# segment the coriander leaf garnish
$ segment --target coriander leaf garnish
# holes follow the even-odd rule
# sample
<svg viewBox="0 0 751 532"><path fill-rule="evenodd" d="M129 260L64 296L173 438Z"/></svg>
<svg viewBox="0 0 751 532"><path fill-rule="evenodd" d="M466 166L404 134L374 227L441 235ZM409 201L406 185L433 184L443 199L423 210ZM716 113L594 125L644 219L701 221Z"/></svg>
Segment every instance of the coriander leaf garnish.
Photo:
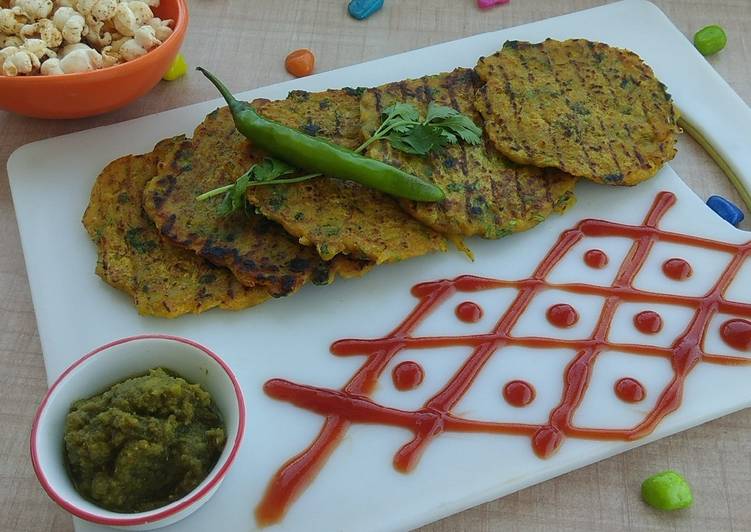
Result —
<svg viewBox="0 0 751 532"><path fill-rule="evenodd" d="M418 155L423 155L430 152L451 142L451 140L443 135L441 131L429 125L417 124L406 134L402 134L392 130L392 132L384 138L395 148L406 153Z"/></svg>
<svg viewBox="0 0 751 532"><path fill-rule="evenodd" d="M290 178L279 179L285 176L294 173L296 169L283 161L268 157L260 163L255 164L232 184L220 187L200 195L195 199L202 201L224 193L224 198L217 208L217 213L221 216L227 216L247 206L246 193L249 188L254 186L301 182L318 176L321 174L311 174Z"/></svg>
<svg viewBox="0 0 751 532"><path fill-rule="evenodd" d="M450 135L454 134L466 143L474 145L481 143L482 130L469 118L460 114L459 114L435 120L431 124L441 129L444 135Z"/></svg>
<svg viewBox="0 0 751 532"><path fill-rule="evenodd" d="M436 104L434 102L430 102L427 109L426 122L431 122L431 121L457 115L462 116L458 111L454 109L449 107Z"/></svg>
<svg viewBox="0 0 751 532"><path fill-rule="evenodd" d="M413 105L405 103L395 103L383 111L383 113L387 118L387 120L393 120L398 119L403 121L414 122L419 121L420 118L418 109Z"/></svg>
<svg viewBox="0 0 751 532"><path fill-rule="evenodd" d="M252 169L253 181L258 182L267 182L282 176L293 173L297 170L285 162L274 158L266 157L262 163L256 165Z"/></svg>
<svg viewBox="0 0 751 532"><path fill-rule="evenodd" d="M455 109L430 102L428 106L425 118L421 119L419 110L412 104L396 103L384 109L382 113L382 123L367 141L356 150L360 152L377 140L387 140L394 148L407 153L418 155L425 155L448 144L455 144L461 140L469 144L475 145L481 142L482 130L468 117Z"/></svg>

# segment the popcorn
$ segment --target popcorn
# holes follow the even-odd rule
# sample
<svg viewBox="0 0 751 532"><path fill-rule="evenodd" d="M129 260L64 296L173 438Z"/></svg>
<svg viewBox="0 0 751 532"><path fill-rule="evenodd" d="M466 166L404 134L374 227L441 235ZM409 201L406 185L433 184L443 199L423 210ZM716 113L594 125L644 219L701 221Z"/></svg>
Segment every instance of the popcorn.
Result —
<svg viewBox="0 0 751 532"><path fill-rule="evenodd" d="M20 10L29 20L34 21L48 17L53 8L53 4L52 0L11 0L11 6L19 8Z"/></svg>
<svg viewBox="0 0 751 532"><path fill-rule="evenodd" d="M55 48L61 45L63 40L62 34L60 31L51 20L44 18L32 24L27 24L22 27L20 31L20 36L27 39L33 36L38 36L45 44L48 48Z"/></svg>
<svg viewBox="0 0 751 532"><path fill-rule="evenodd" d="M88 18L86 28L86 41L97 49L100 49L111 44L113 40L111 32L104 28L107 21L101 22Z"/></svg>
<svg viewBox="0 0 751 532"><path fill-rule="evenodd" d="M154 28L150 26L146 25L137 29L134 33L133 38L129 39L122 43L119 49L119 53L125 61L129 61L145 55L151 49L162 43L156 38Z"/></svg>
<svg viewBox="0 0 751 532"><path fill-rule="evenodd" d="M163 42L172 34L172 30L171 26L173 22L171 19L163 20L157 17L154 17L147 21L147 24L154 28L156 38Z"/></svg>
<svg viewBox="0 0 751 532"><path fill-rule="evenodd" d="M63 6L58 8L55 12L52 20L54 25L61 33L63 40L67 43L77 43L81 41L82 37L88 34L89 29L83 16L72 8Z"/></svg>
<svg viewBox="0 0 751 532"><path fill-rule="evenodd" d="M159 0L0 0L0 75L8 76L27 75L57 75L76 72L84 72L112 66L141 57L164 42L172 33L173 20L163 20L155 16L151 8L159 7Z"/></svg>
<svg viewBox="0 0 751 532"><path fill-rule="evenodd" d="M4 8L0 9L0 32L9 35L19 35L22 27L29 21L28 17L24 14L19 7L14 7L12 8Z"/></svg>
<svg viewBox="0 0 751 532"><path fill-rule="evenodd" d="M63 56L59 64L61 70L65 73L72 73L92 71L103 67L102 57L99 52L91 48L85 49L77 49Z"/></svg>
<svg viewBox="0 0 751 532"><path fill-rule="evenodd" d="M40 67L40 62L37 56L27 50L21 49L14 47L8 47L0 51L0 58L3 58L2 70L2 74L6 76L14 76L18 75L29 74Z"/></svg>
<svg viewBox="0 0 751 532"><path fill-rule="evenodd" d="M61 68L59 59L55 58L50 58L41 64L40 71L41 75L55 75L64 74Z"/></svg>
<svg viewBox="0 0 751 532"><path fill-rule="evenodd" d="M112 20L117 31L122 34L128 36L132 36L136 28L136 24L135 15L130 8L127 3L124 2L119 4Z"/></svg>
<svg viewBox="0 0 751 532"><path fill-rule="evenodd" d="M131 11L134 15L137 27L140 27L147 23L151 19L154 17L153 13L148 4L144 3L146 2L135 0L137 1L129 1L128 4Z"/></svg>
<svg viewBox="0 0 751 532"><path fill-rule="evenodd" d="M46 45L48 44L42 39L28 39L22 44L21 49L34 55L41 61L45 57L56 57L58 53Z"/></svg>
<svg viewBox="0 0 751 532"><path fill-rule="evenodd" d="M0 49L13 46L14 47L19 47L23 44L23 40L21 37L14 35L6 35L0 34Z"/></svg>

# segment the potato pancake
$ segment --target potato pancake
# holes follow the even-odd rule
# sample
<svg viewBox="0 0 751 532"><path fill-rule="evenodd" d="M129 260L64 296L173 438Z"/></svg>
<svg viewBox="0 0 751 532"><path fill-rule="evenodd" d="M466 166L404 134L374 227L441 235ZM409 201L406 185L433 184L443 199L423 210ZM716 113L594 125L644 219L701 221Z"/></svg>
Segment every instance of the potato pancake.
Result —
<svg viewBox="0 0 751 532"><path fill-rule="evenodd" d="M498 150L517 163L557 168L572 175L611 185L634 185L651 177L668 161L675 157L678 132L677 114L665 86L656 79L651 68L632 52L581 39L562 41L548 39L539 44L509 40L498 53L479 59L475 71L487 83L479 90L475 105L486 120L486 132Z"/></svg>
<svg viewBox="0 0 751 532"><path fill-rule="evenodd" d="M446 197L442 202L430 203L400 200L401 207L419 221L444 234L454 237L479 235L485 238L494 239L533 227L554 211L562 212L573 202L576 179L556 170L545 170L513 163L505 158L488 142L478 145L471 145L461 142L430 153L423 157L404 153L395 149L384 140L373 142L367 151L367 155L398 167L403 170L431 181L444 190ZM369 137L381 123L383 110L394 103L408 103L419 107L423 116L430 102L454 108L482 127L482 119L474 107L475 93L482 83L472 69L460 68L451 72L387 84L364 92L361 101L361 112L364 136Z"/></svg>
<svg viewBox="0 0 751 532"><path fill-rule="evenodd" d="M351 181L321 177L305 182L286 185L253 187L249 189L248 198L263 215L279 223L304 245L314 245L323 259L331 259L339 253L371 260L378 264L403 260L433 252L447 250L443 236L417 221L402 210L392 196ZM361 144L360 91L353 89L343 89L312 93L293 91L286 100L273 101L259 100L253 103L260 114L290 127L296 128L310 135L320 137L352 149ZM227 112L228 127L234 127Z"/></svg>
<svg viewBox="0 0 751 532"><path fill-rule="evenodd" d="M236 145L227 139L236 133L218 126L221 122L219 109L209 114L195 132L192 140L183 141L173 156L162 161L158 175L148 183L144 191L144 208L163 236L176 244L193 251L216 265L228 268L243 285L262 287L275 297L285 296L296 291L308 281L318 284L329 284L336 274L346 277L359 276L370 267L370 263L342 258L329 262L322 260L313 249L300 245L277 224L256 213L244 210L225 216L218 215L216 207L220 197L210 201L197 201L196 197L202 193L232 182L249 167L260 159L246 146L238 150Z"/></svg>
<svg viewBox="0 0 751 532"><path fill-rule="evenodd" d="M107 283L131 296L139 312L144 315L173 318L187 313L199 313L215 307L227 309L240 309L261 303L270 297L265 289L243 287L225 268L220 268L162 238L142 209L142 196L145 185L157 172L158 161L176 150L184 138L177 137L160 142L152 153L136 156L126 156L112 162L99 174L92 190L90 202L83 218L83 224L96 245L98 258L95 272Z"/></svg>

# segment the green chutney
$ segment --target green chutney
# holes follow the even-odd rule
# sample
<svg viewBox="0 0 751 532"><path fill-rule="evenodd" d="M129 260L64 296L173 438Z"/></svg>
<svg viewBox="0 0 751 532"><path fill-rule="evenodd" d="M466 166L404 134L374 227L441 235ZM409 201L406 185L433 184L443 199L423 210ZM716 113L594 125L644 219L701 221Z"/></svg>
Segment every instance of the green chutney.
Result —
<svg viewBox="0 0 751 532"><path fill-rule="evenodd" d="M103 393L74 402L66 418L64 440L67 466L76 489L84 497L101 507L115 512L128 513L148 511L171 503L187 494L203 481L216 463L226 443L226 436L222 419L210 395L200 385L192 384L163 368L156 368L143 375L115 384Z"/></svg>

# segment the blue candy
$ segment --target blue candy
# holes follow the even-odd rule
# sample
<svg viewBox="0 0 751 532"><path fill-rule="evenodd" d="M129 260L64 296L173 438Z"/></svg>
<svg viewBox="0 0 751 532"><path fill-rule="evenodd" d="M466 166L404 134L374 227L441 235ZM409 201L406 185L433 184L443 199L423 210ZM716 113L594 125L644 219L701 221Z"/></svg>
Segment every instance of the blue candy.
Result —
<svg viewBox="0 0 751 532"><path fill-rule="evenodd" d="M744 219L744 214L736 205L725 198L717 195L713 195L707 199L706 203L713 211L730 224L737 227Z"/></svg>
<svg viewBox="0 0 751 532"><path fill-rule="evenodd" d="M354 18L358 20L362 20L367 18L382 8L385 0L351 0L348 6L348 13Z"/></svg>

